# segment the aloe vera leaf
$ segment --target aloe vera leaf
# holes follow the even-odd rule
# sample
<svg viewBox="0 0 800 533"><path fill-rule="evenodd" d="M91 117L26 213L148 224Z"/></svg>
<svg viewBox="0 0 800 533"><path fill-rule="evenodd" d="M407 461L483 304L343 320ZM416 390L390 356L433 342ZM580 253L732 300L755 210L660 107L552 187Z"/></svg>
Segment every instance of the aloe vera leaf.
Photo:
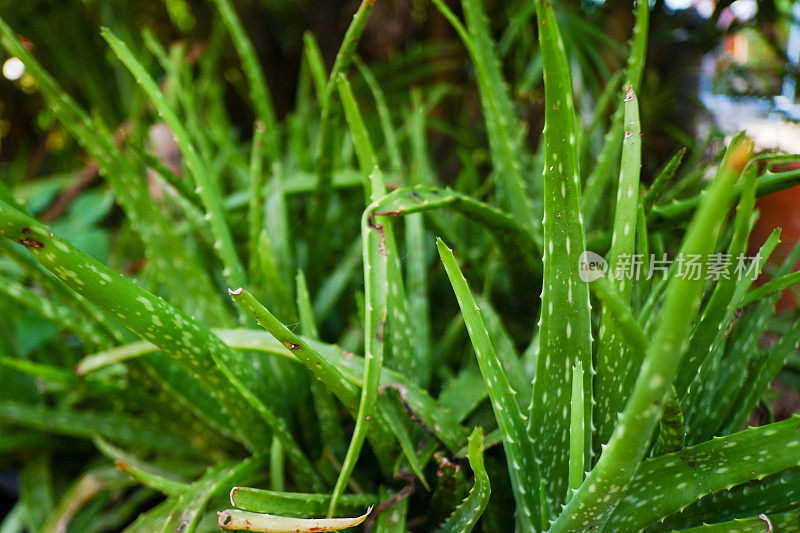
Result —
<svg viewBox="0 0 800 533"><path fill-rule="evenodd" d="M800 283L800 272L792 272L769 281L747 293L739 305L745 307L751 304L759 301L778 292L781 292L799 283Z"/></svg>
<svg viewBox="0 0 800 533"><path fill-rule="evenodd" d="M168 355L159 351L146 356L142 367L151 380L172 399L179 408L194 414L196 418L216 435L238 442L237 430L229 425L226 413L218 402L198 378Z"/></svg>
<svg viewBox="0 0 800 533"><path fill-rule="evenodd" d="M546 500L551 513L566 500L568 484L570 406L572 366L580 362L585 370L584 374L585 463L589 464L592 433L592 368L590 307L588 285L579 278L579 256L585 249L585 245L579 177L576 159L575 130L576 123L568 65L552 5L541 0L536 1L540 46L543 58L545 89L545 116L544 221L544 271L539 338L539 356L528 420L528 431L542 468L541 474L547 488Z"/></svg>
<svg viewBox="0 0 800 533"><path fill-rule="evenodd" d="M500 64L489 29L487 17L479 0L462 0L462 6L469 30L464 26L442 0L434 0L434 4L451 24L462 40L474 64L481 102L485 117L493 164L501 181L500 192L502 198L536 244L536 250L541 250L541 224L535 216L525 185L522 166L522 129L514 113L507 87L503 80Z"/></svg>
<svg viewBox="0 0 800 533"><path fill-rule="evenodd" d="M656 176L650 186L645 193L642 201L646 214L650 212L654 204L660 197L668 185L675 175L686 153L686 148L682 147L662 168Z"/></svg>
<svg viewBox="0 0 800 533"><path fill-rule="evenodd" d="M778 172L766 171L756 179L756 196L760 197L793 187L800 184L800 169ZM669 220L679 220L695 209L701 200L701 195L699 194L684 199L674 200L662 205L654 205L651 211L651 219L656 217ZM736 185L736 192L740 193L743 185Z"/></svg>
<svg viewBox="0 0 800 533"><path fill-rule="evenodd" d="M702 442L722 429L726 420L734 411L745 408L746 404L739 402L739 393L753 382L753 374L758 366L757 356L759 352L758 343L767 326L767 317L772 315L778 295L774 295L761 302L749 316L743 327L747 334L734 339L726 355L722 348L726 342L728 329L720 327L706 358L683 401L687 412L688 439L690 443ZM761 264L753 263L737 284L722 324L733 324L741 300L766 262L768 256L778 241L777 232L773 232L758 254L764 253ZM800 246L796 246L778 272L784 273L795 264L800 254ZM706 379L712 379L714 383L705 383ZM751 414L749 409L745 416Z"/></svg>
<svg viewBox="0 0 800 533"><path fill-rule="evenodd" d="M264 455L255 455L243 461L236 463L227 462L210 467L200 479L191 484L185 492L179 496L166 521L161 529L161 533L170 533L180 530L187 533L194 532L198 526L210 498L216 494L225 490L229 486L250 476L258 469L264 467L265 459Z"/></svg>
<svg viewBox="0 0 800 533"><path fill-rule="evenodd" d="M591 287L594 293L602 303L604 312L608 312L608 317L613 320L617 331L628 348L627 353L640 365L647 350L648 340L633 316L629 307L611 282L603 277L591 283ZM670 387L664 402L664 408L660 424L660 429L654 455L659 455L683 447L685 433L683 415L674 387Z"/></svg>
<svg viewBox="0 0 800 533"><path fill-rule="evenodd" d="M609 274L618 290L623 301L630 302L636 274L629 271L623 259L627 258L629 266L634 260L636 250L637 206L639 198L639 187L641 164L641 127L639 119L638 99L630 83L626 83L623 103L625 128L621 160L621 167L617 192L611 249L608 254ZM631 352L623 342L615 319L604 309L601 317L596 359L595 398L596 407L595 411L596 443L601 444L607 442L629 395L640 367L644 352Z"/></svg>
<svg viewBox="0 0 800 533"><path fill-rule="evenodd" d="M389 290L387 275L387 266L388 260L385 248L384 224L380 217L372 216L372 205L365 210L361 220L365 287L364 291L366 311L364 333L364 346L365 352L362 387L355 427L342 467L332 494L328 512L329 517L333 515L337 501L343 492L354 467L364 441L369 425L369 417L374 409L379 386L384 353L387 312L387 297Z"/></svg>
<svg viewBox="0 0 800 533"><path fill-rule="evenodd" d="M93 441L96 447L107 457L114 461L115 465L118 470L134 480L158 492L171 496L177 496L183 493L189 488L189 484L183 481L174 479L159 471L154 466L144 463L134 456L117 447L100 437L95 437Z"/></svg>
<svg viewBox="0 0 800 533"><path fill-rule="evenodd" d="M27 247L34 258L68 285L101 308L118 317L129 328L146 339L155 343L201 380L230 417L229 422L236 427L239 440L252 449L268 445L265 422L283 439L291 458L308 479L317 479L313 469L282 422L242 382L253 369L237 365L242 359L208 330L173 308L163 300L145 291L50 233L46 227L0 202L0 230L5 238L20 241L27 240Z"/></svg>
<svg viewBox="0 0 800 533"><path fill-rule="evenodd" d="M643 461L608 526L609 531L635 531L679 511L687 505L710 493L723 490L800 465L800 454L795 449L800 446L799 417L795 416L785 421L767 425L709 441L678 452Z"/></svg>
<svg viewBox="0 0 800 533"><path fill-rule="evenodd" d="M244 530L275 533L294 533L332 531L354 527L362 523L371 511L370 507L365 514L352 518L320 518L316 519L296 518L266 514L255 513L233 509L220 512L218 526L224 530Z"/></svg>
<svg viewBox="0 0 800 533"><path fill-rule="evenodd" d="M478 371L471 369L464 369L449 381L446 389L440 394L437 400L443 409L449 410L458 421L462 421L488 397L488 391L483 384L483 379Z"/></svg>
<svg viewBox="0 0 800 533"><path fill-rule="evenodd" d="M577 490L583 480L585 472L585 438L584 434L585 428L585 422L583 418L583 406L585 402L583 387L583 367L579 361L572 369L572 391L570 407L569 476L569 487L571 491Z"/></svg>
<svg viewBox="0 0 800 533"><path fill-rule="evenodd" d="M35 455L19 472L19 497L25 508L29 529L36 531L40 530L54 507L54 494L52 468L50 455L46 452Z"/></svg>
<svg viewBox="0 0 800 533"><path fill-rule="evenodd" d="M420 213L445 207L449 207L485 225L490 229L506 252L525 264L528 270L533 273L541 271L541 264L537 259L536 245L530 234L510 215L498 209L478 201L469 196L451 190L419 185L414 187L395 190L379 201L376 211L389 216L403 216L415 213Z"/></svg>
<svg viewBox="0 0 800 533"><path fill-rule="evenodd" d="M692 528L680 530L680 533L757 533L777 531L789 531L797 526L800 521L800 510L794 508L794 510L768 515L764 513L745 518L735 519L731 521L721 523L705 524Z"/></svg>
<svg viewBox="0 0 800 533"><path fill-rule="evenodd" d="M591 139L592 135L599 125L605 123L607 113L619 92L619 88L624 80L624 72L620 71L613 74L606 82L592 109L591 121L585 131L580 135L579 150L578 148L580 168L588 168L590 164L591 151L590 153Z"/></svg>
<svg viewBox="0 0 800 533"><path fill-rule="evenodd" d="M655 531L657 527L663 530L671 529L678 530L702 523L724 522L739 517L763 513L770 515L785 510L798 500L800 493L800 476L796 467L776 474L735 486L729 490L719 491L706 495L685 508L679 513L674 514L650 529Z"/></svg>
<svg viewBox="0 0 800 533"><path fill-rule="evenodd" d="M237 508L257 513L280 513L286 516L300 517L310 515L318 515L326 512L330 498L330 494L295 493L274 491L244 487L234 487L230 493L231 504ZM341 496L338 507L340 512L349 514L378 503L378 497L373 494L346 494Z"/></svg>
<svg viewBox="0 0 800 533"><path fill-rule="evenodd" d="M439 533L467 533L471 531L485 509L491 495L491 485L483 463L484 440L483 431L479 428L475 428L469 438L468 460L474 475L474 484L465 500L461 503L438 529Z"/></svg>
<svg viewBox="0 0 800 533"><path fill-rule="evenodd" d="M653 456L657 456L677 451L683 449L686 443L686 434L685 421L680 400L673 386L670 390L664 400L664 406L657 439L651 454Z"/></svg>
<svg viewBox="0 0 800 533"><path fill-rule="evenodd" d="M384 393L377 396L377 406L381 417L391 431L396 437L411 470L417 477L427 491L431 490L423 470L423 465L417 453L417 448L412 440L406 427L404 414L400 406Z"/></svg>
<svg viewBox="0 0 800 533"><path fill-rule="evenodd" d="M42 297L32 290L0 274L0 292L19 305L29 309L42 317L55 323L61 328L71 331L82 337L91 345L97 347L109 346L111 340L93 323L85 320L72 308L57 301Z"/></svg>
<svg viewBox="0 0 800 533"><path fill-rule="evenodd" d="M399 252L392 225L386 221L381 229L381 247L387 263L386 274L389 291L387 295L387 319L386 328L389 339L389 351L387 355L387 364L410 377L417 383L421 383L427 376L427 368L423 368L417 350L409 352L407 348L414 345L409 322L409 307L399 259ZM344 76L340 74L337 84L346 118L353 140L360 168L364 177L365 195L375 202L385 194L383 179L370 139L348 81Z"/></svg>
<svg viewBox="0 0 800 533"><path fill-rule="evenodd" d="M197 185L197 191L204 204L214 235L214 249L219 255L224 265L223 276L230 285L237 285L245 279L244 270L238 258L223 210L219 184L208 170L190 139L189 133L152 78L141 63L137 60L129 48L109 28L103 28L101 34L119 60L128 68L171 130L185 160L189 172Z"/></svg>
<svg viewBox="0 0 800 533"><path fill-rule="evenodd" d="M332 155L335 151L334 145L336 126L334 118L333 101L339 75L345 73L355 54L356 48L376 0L362 0L346 32L325 86L320 103L321 108L320 131L318 144L316 172L318 181L315 196L317 219L323 219L326 213L332 189L331 184L331 178L333 162Z"/></svg>
<svg viewBox="0 0 800 533"><path fill-rule="evenodd" d="M430 263L429 242L425 231L423 218L420 213L405 218L405 241L407 253L406 262L406 283L408 291L410 328L414 332L415 346L421 366L420 385L428 387L436 365L433 353L433 344L431 328L431 311L430 306L428 270ZM429 152L426 140L426 120L421 93L417 90L412 90L411 96L413 108L410 123L412 161L410 165L409 183L413 185L422 183L429 184L435 181L434 174L427 156Z"/></svg>
<svg viewBox="0 0 800 533"><path fill-rule="evenodd" d="M541 250L541 235L542 227L535 215L526 186L522 165L524 156L523 131L519 120L515 114L507 85L504 81L500 63L489 27L489 22L484 10L481 0L462 0L461 4L467 27L470 33L471 43L464 41L475 67L482 108L485 114L492 158L499 182L502 201L509 207L514 216L531 235L537 246L537 250Z"/></svg>
<svg viewBox="0 0 800 533"><path fill-rule="evenodd" d="M360 73L370 90L374 99L382 132L384 137L385 145L389 158L391 170L396 173L402 172L403 166L400 154L399 142L397 136L383 90L368 65L367 65L356 56L355 63Z"/></svg>
<svg viewBox="0 0 800 533"><path fill-rule="evenodd" d="M795 352L800 338L800 323L794 323L789 330L784 333L779 341L769 352L753 363L753 369L739 392L739 399L734 403L723 430L727 432L735 431L743 426L765 392L769 389L770 385L784 366L789 355Z"/></svg>
<svg viewBox="0 0 800 533"><path fill-rule="evenodd" d="M265 202L264 192L265 186L265 175L263 166L266 131L264 124L260 122L256 122L254 129L250 159L249 171L250 175L248 220L249 240L249 269L251 277L256 276L258 265L258 252L259 238L264 226L263 214Z"/></svg>
<svg viewBox="0 0 800 533"><path fill-rule="evenodd" d="M737 284L732 266L726 268L726 276L719 279L698 323L692 333L683 365L676 378L676 390L682 398L685 394L691 382L696 379L701 366L710 355L714 347L720 344L720 324L728 324L730 318L725 319L737 289ZM755 205L754 189L755 185L755 165L751 165L744 171L742 188L734 222L734 233L727 251L733 263L738 256L745 253L747 249L747 242L751 227L750 222Z"/></svg>
<svg viewBox="0 0 800 533"><path fill-rule="evenodd" d="M466 441L468 433L455 417L448 409L444 409L424 390L416 386L405 376L388 368L382 368L380 386L397 388L408 406L439 439L452 450L460 448ZM213 330L215 335L233 349L256 352L297 360L294 352L263 330L233 329ZM311 340L305 339L309 346L318 352L335 366L356 386L361 387L364 379L363 370L365 360L338 347ZM124 350L126 359L144 356L156 351L156 347L147 341L130 344L119 349ZM114 351L108 351L109 355L115 356Z"/></svg>
<svg viewBox="0 0 800 533"><path fill-rule="evenodd" d="M250 97L254 107L256 116L266 131L265 139L267 160L271 160L277 157L279 149L279 127L266 79L257 57L253 44L247 36L243 26L229 0L213 0L221 15L222 20L231 37L242 64L242 69L247 79Z"/></svg>
<svg viewBox="0 0 800 533"><path fill-rule="evenodd" d="M40 91L55 114L65 127L96 160L114 189L116 196L132 225L148 248L148 256L156 265L156 270L165 282L173 299L178 302L182 310L191 310L200 316L220 324L226 324L229 320L218 299L210 296L214 292L207 274L198 268L165 219L149 199L142 180L110 138L98 133L101 129L67 94L33 57L19 41L11 28L0 17L0 44L13 56L19 57L35 80Z"/></svg>
<svg viewBox="0 0 800 533"><path fill-rule="evenodd" d="M295 353L297 360L301 362L337 396L346 407L355 408L358 401L358 391L341 373L339 369L309 346L302 338L295 334L276 318L247 291L242 288L229 291L234 301L251 316L255 318L260 325L291 351Z"/></svg>
<svg viewBox="0 0 800 533"><path fill-rule="evenodd" d="M303 50L303 54L309 69L317 96L318 102L322 104L327 83L328 75L319 45L313 33L306 31L303 35L304 45Z"/></svg>
<svg viewBox="0 0 800 533"><path fill-rule="evenodd" d="M107 467L97 467L87 471L72 484L47 518L47 520L39 531L43 533L59 533L65 531L70 521L76 513L99 494L105 490L122 489L128 487L132 483L114 469Z"/></svg>
<svg viewBox="0 0 800 533"><path fill-rule="evenodd" d="M327 445L336 458L344 456L344 437L341 418L332 394L323 382L316 380L311 383L311 394L313 399L323 443ZM297 304L301 326L303 334L312 339L318 339L319 335L315 321L309 294L303 271L298 269L296 280L296 286Z"/></svg>
<svg viewBox="0 0 800 533"><path fill-rule="evenodd" d="M73 411L12 401L0 401L0 421L45 432L88 439L98 435L111 439L123 444L191 455L196 453L182 437L152 427L149 423L127 414L87 410Z"/></svg>
<svg viewBox="0 0 800 533"><path fill-rule="evenodd" d="M517 393L519 406L529 406L531 394L531 383L525 373L520 356L517 351L513 341L503 325L502 319L495 308L487 299L479 297L478 302L484 322L493 344L511 385Z"/></svg>
<svg viewBox="0 0 800 533"><path fill-rule="evenodd" d="M603 527L622 496L622 492L630 483L646 451L660 414L660 406L680 364L684 343L690 330L691 323L699 307L704 281L674 277L669 282L658 327L648 349L634 389L612 437L589 475L550 528L555 533L583 528L586 522L597 527ZM734 194L734 185L751 156L753 144L749 139L739 136L731 144L716 176L691 222L681 248L682 253L704 256L713 252L720 229ZM595 494L604 494L611 497L600 500Z"/></svg>
<svg viewBox="0 0 800 533"><path fill-rule="evenodd" d="M694 373L694 377L682 400L686 410L691 434L695 428L705 432L714 432L717 424L723 420L709 419L702 409L713 409L715 413L727 411L732 403L726 398L714 398L717 388L728 386L733 397L739 386L732 380L741 381L743 369L756 348L753 341L759 338L765 327L763 321L754 319L760 315L771 314L775 299L768 299L760 304L753 313L752 325L746 329L753 330L753 338L736 339L732 348L727 351L729 355L724 366L722 362L725 352L724 347L729 331L734 325L737 310L741 308L739 304L760 271L754 263L743 273L743 277L736 285L721 322L727 328L718 328L708 350L708 354ZM776 228L759 250L758 254L765 263L780 241L780 229ZM707 421L712 427L706 428L696 423L697 419ZM727 370L729 364L736 373ZM712 384L705 380L713 380ZM717 406L716 402L724 405Z"/></svg>
<svg viewBox="0 0 800 533"><path fill-rule="evenodd" d="M502 435L517 508L517 518L523 526L525 531L534 531L539 518L539 485L540 479L539 468L525 426L526 418L515 397L516 393L510 386L505 372L492 344L480 313L452 252L441 240L437 240L437 248L458 302L467 327L492 405Z"/></svg>
<svg viewBox="0 0 800 533"><path fill-rule="evenodd" d="M22 268L51 294L70 305L80 313L87 317L101 329L103 334L120 343L125 341L125 337L121 331L121 327L107 315L80 295L70 289L27 254L23 247L4 240L0 240L0 248L3 252L4 256L9 258Z"/></svg>
<svg viewBox="0 0 800 533"><path fill-rule="evenodd" d="M619 155L624 138L624 132L627 128L626 121L624 117L625 110L623 105L619 105L616 110L611 120L611 124L604 138L603 146L587 179L583 194L583 215L587 223L591 225L604 194L608 181L612 179L613 168ZM626 78L633 88L635 92L639 93L646 56L647 42L649 31L649 3L637 2L634 10L635 18L626 70Z"/></svg>

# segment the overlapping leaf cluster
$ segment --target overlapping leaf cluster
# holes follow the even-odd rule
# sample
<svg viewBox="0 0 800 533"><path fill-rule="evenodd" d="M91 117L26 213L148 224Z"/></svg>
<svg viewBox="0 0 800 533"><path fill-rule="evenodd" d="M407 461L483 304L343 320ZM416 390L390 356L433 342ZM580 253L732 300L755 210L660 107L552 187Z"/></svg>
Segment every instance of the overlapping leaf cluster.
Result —
<svg viewBox="0 0 800 533"><path fill-rule="evenodd" d="M295 110L280 122L252 45L228 0L213 0L221 16L213 39L193 71L180 44L167 49L147 32L142 47L107 28L101 34L145 102L131 121L134 134L121 146L112 141L102 117L86 111L44 70L8 24L0 20L0 40L7 53L21 58L54 116L96 163L125 217L116 254L143 253L145 267L131 274L85 253L38 220L16 190L0 187L0 298L4 311L0 351L0 451L20 469L18 503L2 523L2 531L162 531L208 531L220 528L273 531L332 530L362 524L377 531L498 531L747 531L797 523L800 482L800 418L741 431L800 342L800 324L772 315L780 291L797 283L798 246L772 271L773 281L755 288L753 282L779 243L779 229L761 246L757 262L738 268L755 216L755 197L796 184L800 171L774 171L782 156L756 155L744 134L732 139L703 193L687 197L707 168L679 170L683 150L646 186L642 180L639 99L648 33L648 3L637 2L627 68L610 79L594 114L586 108L592 88L574 85L557 3L534 1L545 108L543 135L532 144L504 77L499 53L481 0L461 0L464 22L441 0L432 1L461 38L475 73L490 161L479 168L465 146L461 172L446 186L431 159L428 118L448 88L418 87L389 103L384 80L396 65L375 73L354 55L375 0L362 1L329 73L313 36L306 35ZM238 55L256 120L252 131L234 135L217 72L225 33ZM624 258L672 255L733 258L717 276L705 269L697 280L673 270L635 278L625 275ZM144 131L161 121L170 127L184 166L178 174L152 153ZM609 257L609 278L588 284L581 278L581 254L588 248ZM27 341L22 327L33 319L55 325L48 337Z"/></svg>

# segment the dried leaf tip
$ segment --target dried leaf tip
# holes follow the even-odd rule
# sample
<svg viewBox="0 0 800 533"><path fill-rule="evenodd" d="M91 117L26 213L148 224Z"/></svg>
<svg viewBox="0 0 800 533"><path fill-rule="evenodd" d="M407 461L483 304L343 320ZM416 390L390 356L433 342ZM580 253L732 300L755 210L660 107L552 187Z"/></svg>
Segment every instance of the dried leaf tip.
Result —
<svg viewBox="0 0 800 533"><path fill-rule="evenodd" d="M228 530L244 530L277 533L292 533L330 531L335 531L356 526L362 523L372 511L372 506L363 515L352 518L303 519L256 513L234 509L218 512L218 525L222 528Z"/></svg>
<svg viewBox="0 0 800 533"><path fill-rule="evenodd" d="M228 291L229 295L236 296L242 294L244 288L240 287L236 289L230 289L229 287Z"/></svg>
<svg viewBox="0 0 800 533"><path fill-rule="evenodd" d="M737 172L741 172L750 160L752 156L754 147L754 143L752 139L746 136L734 149L733 153L731 155L731 162L733 167Z"/></svg>

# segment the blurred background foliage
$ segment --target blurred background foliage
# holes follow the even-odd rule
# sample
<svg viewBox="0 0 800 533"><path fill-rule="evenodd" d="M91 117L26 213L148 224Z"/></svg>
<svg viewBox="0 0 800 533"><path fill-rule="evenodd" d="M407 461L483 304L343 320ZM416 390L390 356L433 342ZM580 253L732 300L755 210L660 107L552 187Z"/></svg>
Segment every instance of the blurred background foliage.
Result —
<svg viewBox="0 0 800 533"><path fill-rule="evenodd" d="M220 56L226 107L239 133L249 133L253 118L238 62L210 3L196 0L133 2L122 0L31 0L23 2L8 0L0 2L0 9L43 64L74 97L113 131L128 117L139 115L143 104L126 70L111 57L96 28L108 25L128 43L142 42L138 35L146 28L161 43L182 43L191 62L213 41L225 40ZM730 6L750 2L697 2L656 0L653 5L647 68L642 92L645 166L650 176L692 134L703 109L696 104L698 70L703 56L719 46L725 36L745 33L752 50L748 64L730 64L751 79L750 93L774 94L774 86L788 70L785 51L792 1L766 0L755 2L745 18L737 18ZM444 177L454 175L460 166L451 137L480 138L479 103L471 65L453 30L428 1L380 0L373 11L357 53L379 74L393 72L392 76L378 76L390 104L407 105L409 85L446 86L447 94L436 107L433 124L459 124L458 131L440 131L433 145ZM331 65L341 37L359 3L354 0L317 2L305 0L241 0L234 3L267 74L278 115L282 117L294 108L305 30L315 34L326 63ZM24 76L15 83L0 82L0 159L8 168L12 182L62 172L81 164L84 156L43 103L30 76ZM624 61L622 55L633 21L627 1L562 1L565 40L580 77L575 89L585 116L610 76ZM486 7L492 21L519 112L531 131L540 131L543 122L541 68L536 51L533 3L526 0L488 1ZM734 77L717 82L722 91L741 89ZM768 80L752 79L761 72Z"/></svg>

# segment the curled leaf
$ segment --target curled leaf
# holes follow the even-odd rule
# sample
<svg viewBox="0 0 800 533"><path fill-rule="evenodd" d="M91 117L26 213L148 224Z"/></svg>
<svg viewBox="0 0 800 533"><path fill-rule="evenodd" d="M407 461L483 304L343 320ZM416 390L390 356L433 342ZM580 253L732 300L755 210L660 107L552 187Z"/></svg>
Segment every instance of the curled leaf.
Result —
<svg viewBox="0 0 800 533"><path fill-rule="evenodd" d="M227 530L244 530L275 533L290 533L330 531L335 531L356 526L363 522L372 510L372 506L363 515L352 518L326 518L304 519L256 513L234 509L218 512L218 524L220 528Z"/></svg>

